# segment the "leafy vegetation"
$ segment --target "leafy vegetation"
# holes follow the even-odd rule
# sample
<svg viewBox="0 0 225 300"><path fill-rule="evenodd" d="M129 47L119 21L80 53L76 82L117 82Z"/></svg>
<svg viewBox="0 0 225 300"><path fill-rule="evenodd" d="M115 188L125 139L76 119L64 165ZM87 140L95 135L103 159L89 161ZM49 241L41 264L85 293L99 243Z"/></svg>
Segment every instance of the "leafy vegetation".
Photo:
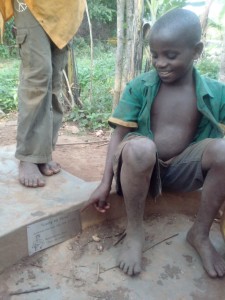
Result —
<svg viewBox="0 0 225 300"><path fill-rule="evenodd" d="M220 64L219 60L214 57L215 58L207 57L207 56L203 58L196 64L196 68L200 71L201 74L211 78L214 79L218 79L218 76Z"/></svg>
<svg viewBox="0 0 225 300"><path fill-rule="evenodd" d="M72 121L78 124L81 129L95 130L109 127L108 126L107 121L112 109L112 90L114 85L115 53L115 49L107 45L99 44L94 50L94 66L92 76L92 87L91 84L91 67L89 49L88 45L83 42L81 47L76 44L76 58L78 73L78 79L81 91L80 98L83 104L82 108L76 107L66 115L66 120ZM8 112L17 108L17 93L19 61L16 59L12 60L5 60L0 69L0 80L1 84L0 89L0 109L7 113ZM200 72L212 78L217 79L219 70L219 57L215 56L213 59L211 55L205 53L203 58L196 65Z"/></svg>
<svg viewBox="0 0 225 300"><path fill-rule="evenodd" d="M81 90L81 100L83 103L82 109L76 106L66 119L71 120L78 124L80 128L87 128L90 130L94 130L107 127L107 121L112 109L112 93L111 93L114 82L114 49L108 49L103 51L102 46L100 46L95 49L95 57L94 61L93 72L91 72L91 68L90 59L88 56L82 58L80 57L77 58L78 72L78 77Z"/></svg>
<svg viewBox="0 0 225 300"><path fill-rule="evenodd" d="M17 60L12 60L14 61L5 60L0 69L0 83L1 81L0 90L0 109L6 113L16 109L17 107L17 95L18 75L18 71L19 61Z"/></svg>
<svg viewBox="0 0 225 300"><path fill-rule="evenodd" d="M144 14L145 14L146 19L150 21L150 22L152 26L158 17L159 17L168 11L174 8L180 7L180 8L185 6L186 4L187 6L187 1L185 0L146 0L145 10Z"/></svg>
<svg viewBox="0 0 225 300"><path fill-rule="evenodd" d="M89 0L88 3L88 7L91 19L95 19L104 24L104 23L115 22L116 20L116 13L117 15L116 8L116 0L109 1L107 0Z"/></svg>
<svg viewBox="0 0 225 300"><path fill-rule="evenodd" d="M0 44L0 58L6 59L12 57L17 57L17 53L16 42L13 33L14 20L12 17L12 19L8 21L5 25L4 36L4 45Z"/></svg>
<svg viewBox="0 0 225 300"><path fill-rule="evenodd" d="M94 45L94 56L93 67L91 66L90 51L90 46L83 37L77 36L74 41L75 54L78 73L78 80L80 88L80 98L83 105L81 108L77 106L66 115L66 119L75 122L82 129L94 130L106 128L108 127L107 121L112 109L112 98L114 84L115 56L115 48L106 42L104 44L95 40ZM6 24L6 28L4 36L5 45L0 45L0 58L2 59L0 65L0 109L6 113L17 108L17 90L19 70L19 61L17 57L17 51L13 34L13 19ZM102 24L107 24L111 22L116 22L116 0L109 1L107 0L88 0L89 13L92 20L96 20ZM196 67L204 74L212 78L217 79L219 70L220 60L220 55L215 55L215 44L212 49L206 50L203 57L197 62ZM183 0L151 1L146 0L145 15L153 22L157 17L173 7L179 6L180 7L184 6L188 2Z"/></svg>

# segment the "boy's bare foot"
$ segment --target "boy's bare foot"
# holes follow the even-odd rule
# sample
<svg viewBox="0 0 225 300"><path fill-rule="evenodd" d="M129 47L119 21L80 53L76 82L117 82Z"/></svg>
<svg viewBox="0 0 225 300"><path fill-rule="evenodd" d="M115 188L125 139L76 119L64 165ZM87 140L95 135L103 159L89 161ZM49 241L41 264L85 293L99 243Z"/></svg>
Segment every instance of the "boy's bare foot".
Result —
<svg viewBox="0 0 225 300"><path fill-rule="evenodd" d="M43 187L45 184L44 178L43 177L39 170L38 166L36 164L28 162L22 161L20 161L19 170L19 180L21 184L27 187L32 187L34 188L39 187Z"/></svg>
<svg viewBox="0 0 225 300"><path fill-rule="evenodd" d="M53 161L50 161L50 162L42 164L38 164L39 169L43 175L48 176L49 176L59 173L61 169L61 166L57 163Z"/></svg>
<svg viewBox="0 0 225 300"><path fill-rule="evenodd" d="M217 277L223 277L225 274L225 262L223 258L216 250L212 244L209 238L203 238L194 232L195 231L191 228L188 233L187 236L187 240L195 249L198 253L202 261L203 266L210 277L214 278Z"/></svg>
<svg viewBox="0 0 225 300"><path fill-rule="evenodd" d="M144 242L144 234L143 230L136 230L138 231L129 233L127 230L126 235L126 236L123 242L121 251L118 257L118 265L121 270L125 273L131 276L139 274L141 271L141 266L142 254Z"/></svg>

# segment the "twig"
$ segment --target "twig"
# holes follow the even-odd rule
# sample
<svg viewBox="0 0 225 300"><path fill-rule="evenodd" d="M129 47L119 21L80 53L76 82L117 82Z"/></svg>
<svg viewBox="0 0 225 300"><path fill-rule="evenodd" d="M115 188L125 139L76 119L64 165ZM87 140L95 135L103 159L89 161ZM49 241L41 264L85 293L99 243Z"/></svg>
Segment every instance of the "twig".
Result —
<svg viewBox="0 0 225 300"><path fill-rule="evenodd" d="M108 145L108 141L107 143L104 143L100 145L95 146L97 147L99 147L103 146Z"/></svg>
<svg viewBox="0 0 225 300"><path fill-rule="evenodd" d="M97 271L97 277L95 283L97 283L99 279L100 271L100 265L98 262Z"/></svg>
<svg viewBox="0 0 225 300"><path fill-rule="evenodd" d="M67 143L61 143L56 145L56 146L60 146L73 145L88 144L100 143L103 141L91 141L89 142L81 142Z"/></svg>
<svg viewBox="0 0 225 300"><path fill-rule="evenodd" d="M71 279L72 279L72 278L63 274L58 273L56 274L64 278Z"/></svg>
<svg viewBox="0 0 225 300"><path fill-rule="evenodd" d="M30 265L38 268L42 268L42 266L40 265L34 264L30 264Z"/></svg>
<svg viewBox="0 0 225 300"><path fill-rule="evenodd" d="M123 234L124 234L125 230L124 228L124 230L115 234L107 236L103 236L103 237L100 236L101 239L106 239L120 236Z"/></svg>
<svg viewBox="0 0 225 300"><path fill-rule="evenodd" d="M101 274L113 269L117 268L118 266L119 265L115 265L111 267L102 271Z"/></svg>
<svg viewBox="0 0 225 300"><path fill-rule="evenodd" d="M93 39L92 30L92 26L90 18L88 6L86 1L86 13L89 27L90 39L90 47L91 53L90 51L91 57L90 74L90 102L92 101L93 87Z"/></svg>
<svg viewBox="0 0 225 300"><path fill-rule="evenodd" d="M158 242L155 244L154 244L148 248L147 248L142 252L144 253L149 250L158 245L166 241L167 240L168 240L179 235L178 233L176 234L175 234Z"/></svg>
<svg viewBox="0 0 225 300"><path fill-rule="evenodd" d="M66 73L64 69L63 71L63 74L67 85L68 91L68 93L71 99L71 105L70 103L72 109L74 106L74 99L70 86L68 78Z"/></svg>
<svg viewBox="0 0 225 300"><path fill-rule="evenodd" d="M124 232L120 237L113 245L114 246L115 246L121 241L125 238L126 234L126 232Z"/></svg>
<svg viewBox="0 0 225 300"><path fill-rule="evenodd" d="M66 101L67 105L69 105L69 108L72 109L72 108L71 104L69 100L63 91L62 92L63 96L65 101Z"/></svg>
<svg viewBox="0 0 225 300"><path fill-rule="evenodd" d="M115 237L120 236L123 234L125 234L123 233L127 230L123 229L122 231L117 233L114 235Z"/></svg>
<svg viewBox="0 0 225 300"><path fill-rule="evenodd" d="M45 290L50 289L50 287L43 287L45 288L40 288L29 290L27 290L19 292L13 292L9 294L10 296L17 295L27 294L30 293L37 292Z"/></svg>

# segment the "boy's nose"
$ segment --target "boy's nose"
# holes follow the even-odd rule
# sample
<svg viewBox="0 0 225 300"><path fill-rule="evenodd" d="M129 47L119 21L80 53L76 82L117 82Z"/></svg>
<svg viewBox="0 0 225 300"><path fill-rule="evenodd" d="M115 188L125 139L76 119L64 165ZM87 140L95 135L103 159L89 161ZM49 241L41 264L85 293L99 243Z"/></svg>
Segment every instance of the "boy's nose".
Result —
<svg viewBox="0 0 225 300"><path fill-rule="evenodd" d="M155 66L157 69L161 69L166 67L167 65L167 61L164 59L162 59L158 58L155 62Z"/></svg>

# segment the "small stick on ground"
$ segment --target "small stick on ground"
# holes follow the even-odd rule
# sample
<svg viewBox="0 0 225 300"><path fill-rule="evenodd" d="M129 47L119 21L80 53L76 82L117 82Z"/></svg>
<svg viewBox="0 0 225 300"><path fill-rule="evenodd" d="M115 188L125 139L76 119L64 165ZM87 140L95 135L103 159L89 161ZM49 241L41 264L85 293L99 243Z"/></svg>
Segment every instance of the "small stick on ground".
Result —
<svg viewBox="0 0 225 300"><path fill-rule="evenodd" d="M114 235L105 236L101 237L100 235L100 239L104 239L102 240L107 239L120 236L123 234L124 234L125 230L125 228L123 231L113 234Z"/></svg>
<svg viewBox="0 0 225 300"><path fill-rule="evenodd" d="M40 265L36 265L38 264L31 263L30 265L38 268L42 268L42 266Z"/></svg>
<svg viewBox="0 0 225 300"><path fill-rule="evenodd" d="M42 291L49 289L51 288L49 287L43 287L45 288L40 288L29 290L27 290L19 292L12 292L9 294L10 296L17 295L27 294L30 293Z"/></svg>
<svg viewBox="0 0 225 300"><path fill-rule="evenodd" d="M126 234L126 233L125 231L113 245L114 246L115 246L125 238Z"/></svg>
<svg viewBox="0 0 225 300"><path fill-rule="evenodd" d="M107 143L104 143L100 145L95 146L97 147L99 147L103 146L108 145L108 141Z"/></svg>
<svg viewBox="0 0 225 300"><path fill-rule="evenodd" d="M155 244L154 244L151 246L145 249L143 252L144 253L149 250L158 245L170 239L179 235L178 233L176 234L175 234L158 242Z"/></svg>
<svg viewBox="0 0 225 300"><path fill-rule="evenodd" d="M95 283L97 283L99 279L100 271L100 265L98 262L97 269L97 277Z"/></svg>
<svg viewBox="0 0 225 300"><path fill-rule="evenodd" d="M101 143L104 141L91 141L87 142L80 142L66 143L60 143L55 146L60 146L75 145L80 145L85 144L83 145L88 144L86 145L90 144ZM106 143L105 144L105 145L109 143L108 142Z"/></svg>

